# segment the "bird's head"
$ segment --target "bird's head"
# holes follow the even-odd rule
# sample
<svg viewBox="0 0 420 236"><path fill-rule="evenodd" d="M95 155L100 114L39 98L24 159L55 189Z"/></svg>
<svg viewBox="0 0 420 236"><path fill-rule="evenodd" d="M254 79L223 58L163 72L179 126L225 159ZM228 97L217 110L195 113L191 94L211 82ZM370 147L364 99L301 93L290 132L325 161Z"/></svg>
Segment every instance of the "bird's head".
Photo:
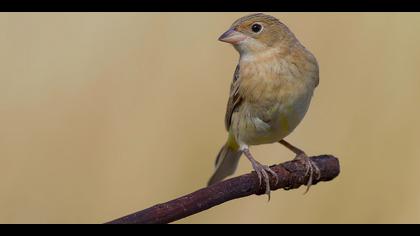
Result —
<svg viewBox="0 0 420 236"><path fill-rule="evenodd" d="M235 21L229 29L219 37L220 41L232 44L240 54L257 53L272 48L277 47L288 46L288 44L295 39L293 33L282 23L279 20L272 16L260 13L258 13L242 17Z"/></svg>

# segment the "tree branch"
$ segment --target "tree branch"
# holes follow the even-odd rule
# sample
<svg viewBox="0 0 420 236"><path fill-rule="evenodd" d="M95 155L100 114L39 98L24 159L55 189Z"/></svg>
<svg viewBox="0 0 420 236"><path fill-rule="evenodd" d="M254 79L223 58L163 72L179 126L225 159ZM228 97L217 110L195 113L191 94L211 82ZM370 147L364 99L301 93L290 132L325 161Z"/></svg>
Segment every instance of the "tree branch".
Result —
<svg viewBox="0 0 420 236"><path fill-rule="evenodd" d="M260 185L256 172L251 173L232 178L202 189L174 200L165 203L159 204L141 211L131 214L107 223L109 224L158 224L169 223L208 209L215 206L231 200L256 194L261 195L265 193L265 184ZM270 182L271 190L283 189L287 190L294 189L306 184L309 178L306 174L305 166L300 162L295 160L276 165L270 167L279 176L279 182L275 186L275 179L270 174ZM320 155L322 156L311 157L320 170L320 176L314 176L313 185L323 181L329 181L335 178L340 173L339 160L332 155Z"/></svg>

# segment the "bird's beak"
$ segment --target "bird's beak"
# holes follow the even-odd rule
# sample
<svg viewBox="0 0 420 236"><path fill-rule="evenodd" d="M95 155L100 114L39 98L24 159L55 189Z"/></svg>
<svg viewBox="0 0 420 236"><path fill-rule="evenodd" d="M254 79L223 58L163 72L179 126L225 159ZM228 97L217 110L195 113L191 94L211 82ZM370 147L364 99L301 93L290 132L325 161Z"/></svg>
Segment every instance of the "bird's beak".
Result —
<svg viewBox="0 0 420 236"><path fill-rule="evenodd" d="M229 29L229 30L222 34L218 39L220 41L229 43L234 45L239 43L243 40L247 38L247 36L242 33L239 32L233 29Z"/></svg>

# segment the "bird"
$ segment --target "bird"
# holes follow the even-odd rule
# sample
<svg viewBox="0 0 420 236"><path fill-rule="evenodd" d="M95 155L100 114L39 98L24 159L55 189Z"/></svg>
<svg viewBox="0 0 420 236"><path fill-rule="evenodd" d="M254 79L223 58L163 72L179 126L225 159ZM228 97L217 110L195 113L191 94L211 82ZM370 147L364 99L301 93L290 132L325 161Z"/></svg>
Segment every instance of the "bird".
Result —
<svg viewBox="0 0 420 236"><path fill-rule="evenodd" d="M208 186L219 182L234 173L242 153L250 161L254 170L258 176L260 187L265 183L265 192L270 200L270 189L269 174L273 175L277 184L279 180L275 172L255 159L250 151L250 146L276 143L280 143L295 154L295 159L300 161L306 166L306 173L309 177L306 193L312 183L314 174L320 178L319 169L303 150L287 142L284 138L291 134L302 120L307 112L315 89L319 84L319 66L316 58L309 50L305 48L288 27L275 17L262 13L257 13L245 16L233 22L230 28L220 36L218 40L232 45L239 53L239 61L236 67L230 89L225 118L225 126L228 133L227 140L217 155L214 172L208 182Z"/></svg>

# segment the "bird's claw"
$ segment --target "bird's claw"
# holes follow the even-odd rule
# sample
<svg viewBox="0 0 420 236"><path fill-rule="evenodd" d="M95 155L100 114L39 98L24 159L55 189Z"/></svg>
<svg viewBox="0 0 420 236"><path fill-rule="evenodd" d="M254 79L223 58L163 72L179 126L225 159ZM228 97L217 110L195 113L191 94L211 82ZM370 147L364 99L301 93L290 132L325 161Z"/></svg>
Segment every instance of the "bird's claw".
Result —
<svg viewBox="0 0 420 236"><path fill-rule="evenodd" d="M259 180L259 184L261 187L262 183L262 179L264 179L265 187L265 194L269 195L268 196L268 201L270 201L271 195L270 196L271 191L270 186L270 179L268 173L272 174L275 178L276 182L275 181L276 185L277 185L279 181L278 175L272 170L268 167L270 166L263 165L257 162L256 162L252 164L255 171L257 174Z"/></svg>
<svg viewBox="0 0 420 236"><path fill-rule="evenodd" d="M248 148L243 148L243 152L247 158L248 158L252 165L258 177L259 181L259 186L263 185L262 184L262 179L264 179L265 185L265 192L268 196L268 201L270 201L270 196L271 198L270 191L270 179L268 173L272 174L275 177L276 181L276 185L277 185L279 181L278 176L273 170L271 170L269 166L263 165L261 164L253 158L251 153L250 153Z"/></svg>
<svg viewBox="0 0 420 236"><path fill-rule="evenodd" d="M318 180L319 180L321 175L320 176L320 171L315 162L310 159L305 153L299 153L295 158L295 160L297 160L304 164L306 168L305 176L308 176L309 174L309 179L307 184L307 187L304 193L305 194L307 193L312 185L313 182L314 172Z"/></svg>

